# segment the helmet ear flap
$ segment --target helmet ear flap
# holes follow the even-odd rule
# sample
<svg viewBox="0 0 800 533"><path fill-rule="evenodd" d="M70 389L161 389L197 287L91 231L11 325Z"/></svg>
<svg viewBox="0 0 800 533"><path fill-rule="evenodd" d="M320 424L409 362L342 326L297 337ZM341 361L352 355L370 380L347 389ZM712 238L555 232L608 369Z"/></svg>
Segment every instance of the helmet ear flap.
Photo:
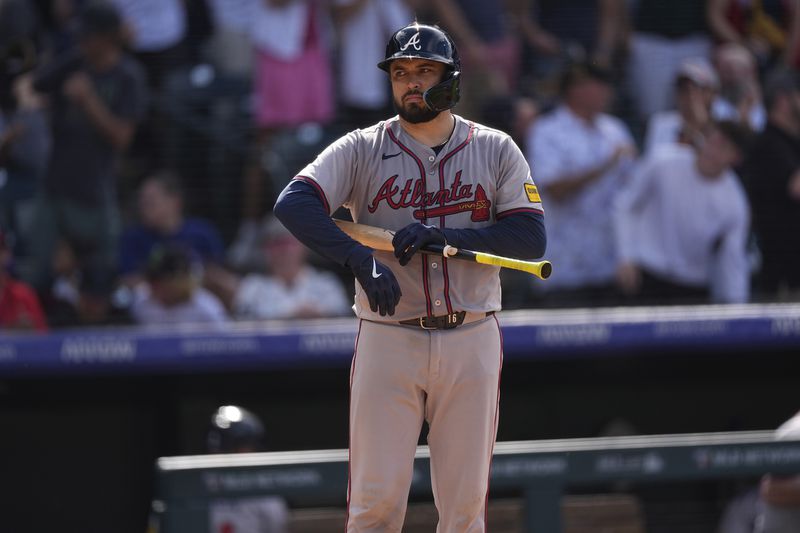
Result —
<svg viewBox="0 0 800 533"><path fill-rule="evenodd" d="M460 71L453 71L443 81L425 91L423 95L423 99L426 104L431 110L439 112L453 108L458 103L460 96Z"/></svg>
<svg viewBox="0 0 800 533"><path fill-rule="evenodd" d="M452 48L451 57L453 64L452 69L455 71L460 73L462 71L461 64L460 56L454 42L450 36L446 34L447 37L450 42Z"/></svg>

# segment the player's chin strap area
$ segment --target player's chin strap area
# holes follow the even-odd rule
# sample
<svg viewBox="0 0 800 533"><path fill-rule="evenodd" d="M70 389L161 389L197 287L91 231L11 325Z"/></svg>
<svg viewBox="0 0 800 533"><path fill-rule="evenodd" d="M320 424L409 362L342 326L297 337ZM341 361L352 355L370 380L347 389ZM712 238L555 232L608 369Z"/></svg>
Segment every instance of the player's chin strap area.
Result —
<svg viewBox="0 0 800 533"><path fill-rule="evenodd" d="M443 81L427 90L423 94L423 99L426 104L431 110L440 112L450 109L456 105L460 97L460 71L454 71Z"/></svg>

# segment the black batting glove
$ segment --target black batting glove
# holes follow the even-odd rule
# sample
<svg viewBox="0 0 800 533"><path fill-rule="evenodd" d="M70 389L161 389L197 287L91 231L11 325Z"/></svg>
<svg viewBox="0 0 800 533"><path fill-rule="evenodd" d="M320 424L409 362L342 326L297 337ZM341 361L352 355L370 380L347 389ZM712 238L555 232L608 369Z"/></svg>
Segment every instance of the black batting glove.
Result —
<svg viewBox="0 0 800 533"><path fill-rule="evenodd" d="M373 256L370 254L365 257L356 259L356 264L350 267L367 296L371 310L375 312L379 312L381 316L393 315L402 294L398 283L392 271L385 265L375 260Z"/></svg>
<svg viewBox="0 0 800 533"><path fill-rule="evenodd" d="M446 240L442 231L438 228L418 223L411 223L396 233L392 241L395 256L399 261L402 266L406 266L416 252L427 245L432 244L447 245Z"/></svg>

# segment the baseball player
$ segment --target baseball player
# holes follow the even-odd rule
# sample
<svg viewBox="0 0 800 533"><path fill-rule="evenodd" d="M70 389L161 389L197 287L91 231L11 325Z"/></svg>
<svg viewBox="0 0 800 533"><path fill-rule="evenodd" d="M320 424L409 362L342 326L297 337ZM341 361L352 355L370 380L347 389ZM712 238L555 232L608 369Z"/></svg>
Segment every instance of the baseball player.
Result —
<svg viewBox="0 0 800 533"><path fill-rule="evenodd" d="M428 422L433 492L439 515L439 530L443 532L484 532L490 463L496 435L502 350L501 334L494 312L501 308L499 269L417 252L428 244L444 244L525 259L537 258L544 254L545 240L542 205L525 158L509 136L451 113L459 98L460 63L454 42L439 27L413 23L395 32L387 45L385 59L377 65L389 74L397 116L368 128L351 132L330 145L285 188L275 205L275 214L304 244L352 270L357 281L354 308L360 322L350 377L350 478L348 492L347 532L400 532L405 514L415 451L423 422ZM395 230L394 253L375 251L354 241L335 226L329 215L342 205L349 209L354 221Z"/></svg>
<svg viewBox="0 0 800 533"><path fill-rule="evenodd" d="M285 500L278 496L252 496L250 497L216 499L209 502L209 533L288 533L289 512ZM235 405L220 406L212 415L207 435L207 453L250 453L264 450L265 431L264 424L257 415L242 407Z"/></svg>

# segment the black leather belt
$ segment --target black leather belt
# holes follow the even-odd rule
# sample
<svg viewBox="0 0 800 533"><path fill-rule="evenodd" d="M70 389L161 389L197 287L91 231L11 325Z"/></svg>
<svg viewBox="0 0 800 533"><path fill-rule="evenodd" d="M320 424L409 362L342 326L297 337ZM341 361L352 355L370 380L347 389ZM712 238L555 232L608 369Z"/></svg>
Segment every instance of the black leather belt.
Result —
<svg viewBox="0 0 800 533"><path fill-rule="evenodd" d="M425 316L398 322L403 325L415 326L427 330L451 329L463 324L468 313L464 311L460 311L449 314L438 316ZM469 313L470 318L466 323L473 322L484 318L493 315L494 311L482 313Z"/></svg>

